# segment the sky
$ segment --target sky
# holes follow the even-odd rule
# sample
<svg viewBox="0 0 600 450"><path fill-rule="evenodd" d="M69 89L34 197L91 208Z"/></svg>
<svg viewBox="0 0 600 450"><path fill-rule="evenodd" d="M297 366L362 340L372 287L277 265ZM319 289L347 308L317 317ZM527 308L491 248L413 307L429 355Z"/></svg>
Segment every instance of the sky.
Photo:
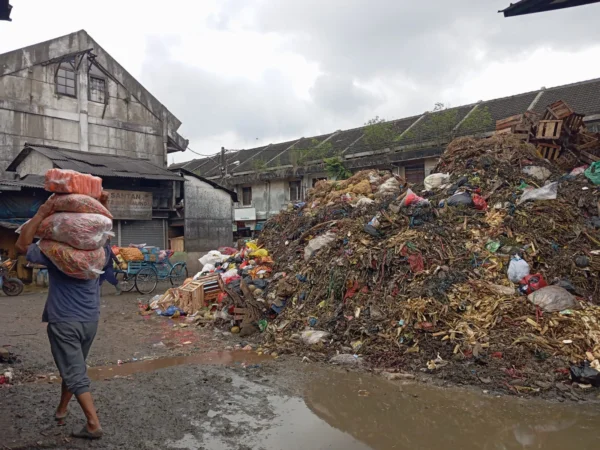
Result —
<svg viewBox="0 0 600 450"><path fill-rule="evenodd" d="M282 0L143 0L98 1L66 0L13 0L12 22L0 22L0 53L84 29L183 123L178 132L190 141L189 147L201 155L214 154L222 147L229 149L252 148L286 140L360 126L374 117L393 119L424 113L438 102L454 106L600 77L600 3L552 12L509 18L496 12L507 7L511 0ZM170 164L199 157L188 151L169 156Z"/></svg>

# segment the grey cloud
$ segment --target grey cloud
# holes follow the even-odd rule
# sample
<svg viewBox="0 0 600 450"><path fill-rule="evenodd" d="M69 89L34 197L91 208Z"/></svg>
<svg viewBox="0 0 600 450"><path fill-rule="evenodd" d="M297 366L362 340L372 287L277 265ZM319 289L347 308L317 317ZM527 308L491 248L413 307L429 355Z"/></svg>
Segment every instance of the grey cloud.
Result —
<svg viewBox="0 0 600 450"><path fill-rule="evenodd" d="M321 75L315 82L310 92L316 103L326 109L337 114L346 114L350 113L355 114L363 110L367 107L371 107L375 106L382 101L367 90L356 86L351 78L338 75L329 75Z"/></svg>
<svg viewBox="0 0 600 450"><path fill-rule="evenodd" d="M351 118L356 119L353 112L373 100L346 80L340 85L342 90L336 90L338 85L329 83L319 83L315 91L315 101L305 100L298 97L289 81L277 70L264 71L262 78L256 81L236 76L224 77L199 68L176 61L171 57L168 45L169 41L163 38L149 40L146 47L146 59L142 72L142 81L157 98L167 104L169 109L183 121L182 133L193 142L207 141L231 132L239 145L258 145L256 139L262 144L305 135L309 136L320 132L331 131L328 127L335 123L337 127L353 124ZM223 142L224 146L235 145L231 142ZM337 113L334 118L330 112Z"/></svg>
<svg viewBox="0 0 600 450"><path fill-rule="evenodd" d="M436 84L442 74L447 82L458 79L465 69L491 61L501 61L542 46L568 50L584 48L597 43L600 33L597 20L600 15L600 4L517 18L505 18L496 11L509 5L509 0L480 1L476 0L399 1L387 0L287 0L283 2L257 1L255 5L255 28L260 31L277 33L287 37L291 49L318 63L325 72L342 73L365 80L378 76L404 76L422 83ZM483 60L477 58L479 51L486 55Z"/></svg>

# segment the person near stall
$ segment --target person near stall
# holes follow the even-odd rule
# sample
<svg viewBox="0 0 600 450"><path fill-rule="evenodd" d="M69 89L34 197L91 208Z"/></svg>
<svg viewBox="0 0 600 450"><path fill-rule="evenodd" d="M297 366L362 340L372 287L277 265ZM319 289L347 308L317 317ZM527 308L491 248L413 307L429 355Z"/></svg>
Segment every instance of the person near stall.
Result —
<svg viewBox="0 0 600 450"><path fill-rule="evenodd" d="M47 332L53 357L62 379L61 397L54 416L59 425L64 425L68 412L68 405L74 394L86 418L86 424L80 429L73 430L73 437L89 439L100 439L103 433L90 390L90 380L87 373L86 358L96 335L100 313L100 292L99 279L85 280L73 278L60 271L41 251L38 245L33 243L36 231L43 220L54 213L52 197L41 206L33 218L24 225L16 244L17 252L24 254L29 262L46 266L49 277L49 289L41 321L47 322ZM105 268L112 265L112 261L106 253Z"/></svg>

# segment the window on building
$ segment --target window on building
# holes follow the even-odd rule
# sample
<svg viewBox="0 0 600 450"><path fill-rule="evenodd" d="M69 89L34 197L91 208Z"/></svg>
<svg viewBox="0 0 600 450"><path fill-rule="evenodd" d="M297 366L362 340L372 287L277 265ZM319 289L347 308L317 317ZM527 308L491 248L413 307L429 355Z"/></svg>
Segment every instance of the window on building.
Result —
<svg viewBox="0 0 600 450"><path fill-rule="evenodd" d="M56 89L58 94L63 95L74 97L77 97L76 78L76 73L71 63L65 63L63 62L58 69L56 75Z"/></svg>
<svg viewBox="0 0 600 450"><path fill-rule="evenodd" d="M250 187L243 187L242 190L242 205L245 206L250 206L252 203L252 188Z"/></svg>
<svg viewBox="0 0 600 450"><path fill-rule="evenodd" d="M314 188L319 181L325 181L328 179L325 177L321 178L313 178L312 181L312 187Z"/></svg>
<svg viewBox="0 0 600 450"><path fill-rule="evenodd" d="M298 201L302 200L302 190L301 181L292 181L289 183L290 201Z"/></svg>
<svg viewBox="0 0 600 450"><path fill-rule="evenodd" d="M425 176L425 170L424 163L419 163L421 164L417 164L405 166L405 177L407 182L414 184L419 184L423 183Z"/></svg>
<svg viewBox="0 0 600 450"><path fill-rule="evenodd" d="M89 83L89 100L101 103L105 103L106 99L106 81L105 79L93 76L90 76Z"/></svg>

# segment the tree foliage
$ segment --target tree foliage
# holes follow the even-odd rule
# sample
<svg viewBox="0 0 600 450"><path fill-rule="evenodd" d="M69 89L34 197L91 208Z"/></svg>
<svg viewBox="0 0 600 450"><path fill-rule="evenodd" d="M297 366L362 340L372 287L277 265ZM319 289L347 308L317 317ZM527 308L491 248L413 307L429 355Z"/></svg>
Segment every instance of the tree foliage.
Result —
<svg viewBox="0 0 600 450"><path fill-rule="evenodd" d="M491 115L487 106L482 108L478 107L466 117L460 126L458 132L462 135L478 135L487 132L493 124L493 120Z"/></svg>
<svg viewBox="0 0 600 450"><path fill-rule="evenodd" d="M339 155L324 159L325 167L328 177L338 180L344 180L350 178L353 174L343 165L343 160Z"/></svg>
<svg viewBox="0 0 600 450"><path fill-rule="evenodd" d="M323 159L332 154L332 144L329 142L321 142L313 138L307 147L299 148L292 148L290 151L290 157L292 165L297 166L303 166L310 162L315 161L321 162Z"/></svg>
<svg viewBox="0 0 600 450"><path fill-rule="evenodd" d="M374 151L383 149L389 146L394 140L396 136L391 123L384 121L386 120L378 116L368 121L365 125L363 139L369 148Z"/></svg>

